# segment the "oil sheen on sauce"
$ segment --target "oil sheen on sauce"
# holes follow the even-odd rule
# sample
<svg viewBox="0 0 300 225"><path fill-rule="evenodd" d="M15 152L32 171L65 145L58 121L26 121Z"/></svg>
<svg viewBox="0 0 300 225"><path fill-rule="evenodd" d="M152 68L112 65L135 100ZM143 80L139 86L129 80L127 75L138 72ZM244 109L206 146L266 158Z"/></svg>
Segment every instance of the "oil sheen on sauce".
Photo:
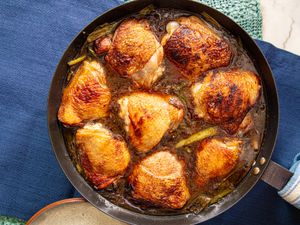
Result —
<svg viewBox="0 0 300 225"><path fill-rule="evenodd" d="M190 91L191 82L186 80L180 76L174 67L165 59L165 71L163 76L153 85L152 90L177 96L184 104L186 111L183 121L177 129L166 135L156 147L147 153L136 155L125 132L123 122L118 116L118 109L116 102L119 97L136 89L129 79L120 76L106 66L108 72L107 77L107 83L112 93L112 98L109 117L98 120L115 133L122 135L127 142L132 155L132 161L131 166L125 176L117 182L102 190L95 190L101 195L116 205L141 213L156 215L171 215L187 213L199 213L211 204L217 204L226 195L236 188L240 182L249 170L259 150L252 147L251 142L255 142L260 146L265 125L265 103L263 92L255 107L250 111L253 115L255 127L245 134L238 133L232 136L241 138L245 143L243 152L240 157L240 162L236 169L221 182L213 183L203 192L199 192L195 187L192 179L188 179L188 182L192 196L185 206L179 210L173 210L160 208L135 202L130 195L130 188L127 182L127 177L131 170L133 165L144 157L163 146L171 148L180 158L185 160L187 167L186 173L188 178L192 177L191 171L194 165L193 152L199 144L197 142L180 149L175 150L173 146L181 140L199 131L212 125L196 118L193 113L193 106ZM252 61L238 40L208 17L201 15L196 15L201 18L218 33L230 43L234 56L228 68L237 67L257 72ZM152 29L160 40L165 33L166 24L173 19L182 16L195 15L185 11L170 9L155 9L149 14L145 16L150 22ZM84 176L80 164L79 156L74 137L77 128L66 127L62 127L64 138L70 155L78 171ZM86 42L79 51L78 55L86 50L87 44ZM230 136L219 129L218 136ZM106 64L103 58L98 58L105 66ZM64 82L67 86L70 77ZM137 14L130 17L138 17L141 16ZM71 76L73 72L71 68L70 72Z"/></svg>

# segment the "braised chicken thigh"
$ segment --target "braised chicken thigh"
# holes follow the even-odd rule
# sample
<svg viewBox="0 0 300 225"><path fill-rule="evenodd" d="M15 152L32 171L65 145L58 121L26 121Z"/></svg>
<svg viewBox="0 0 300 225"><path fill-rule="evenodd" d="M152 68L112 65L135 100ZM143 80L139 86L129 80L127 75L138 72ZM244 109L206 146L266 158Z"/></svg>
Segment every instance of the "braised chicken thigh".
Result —
<svg viewBox="0 0 300 225"><path fill-rule="evenodd" d="M119 136L115 135L101 124L97 123L95 124L87 124L82 128L77 131L76 136L76 143L78 147L80 152L81 164L83 168L84 172L86 176L93 184L97 189L101 189L106 187L122 176L125 172L130 162L130 154L125 141Z"/></svg>
<svg viewBox="0 0 300 225"><path fill-rule="evenodd" d="M216 32L200 19L194 16L188 17L181 17L174 21L169 22L167 26L167 34L163 37L162 42L166 56L179 70L183 76L191 80L193 80L199 76L204 72L211 69L219 67L226 66L230 63L232 53L229 44L216 33Z"/></svg>
<svg viewBox="0 0 300 225"><path fill-rule="evenodd" d="M252 72L238 69L230 69L232 70L223 71L209 72L202 81L194 84L191 89L194 100L195 108L195 113L201 118L210 123L219 125L229 133L234 134L238 129L244 118L248 112L256 103L260 95L260 90L261 88L260 81L257 75Z"/></svg>
<svg viewBox="0 0 300 225"><path fill-rule="evenodd" d="M129 177L129 182L132 188L132 195L135 199L149 202L154 205L164 207L176 209L182 208L190 197L189 189L188 189L184 172L184 162L179 160L175 155L166 150L162 150L164 151L159 151L143 159L140 163L136 164L131 175Z"/></svg>
<svg viewBox="0 0 300 225"><path fill-rule="evenodd" d="M178 124L182 121L184 112L182 104L178 98L174 96L156 93L151 94L144 92L134 92L126 96L123 97L118 100L120 107L119 115L124 121L126 130L129 136L131 143L136 149L139 152L146 152L150 150L158 144L167 131L177 128Z"/></svg>
<svg viewBox="0 0 300 225"><path fill-rule="evenodd" d="M148 88L162 75L164 68L162 65L163 55L163 48L158 41L154 33L153 33L147 20L143 19L127 19L119 25L114 34L108 53L105 58L112 68L121 75L131 78L137 86L140 86ZM104 42L103 46L108 43L105 38L100 44L100 45ZM97 48L101 48L101 46Z"/></svg>
<svg viewBox="0 0 300 225"><path fill-rule="evenodd" d="M109 89L106 85L106 81L105 72L99 62L95 61L84 61L80 67L79 67L70 83L66 88L63 93L61 104L58 113L58 119L63 123L67 125L78 125L85 120L93 120L108 116L108 111L109 105L111 98L111 94Z"/></svg>
<svg viewBox="0 0 300 225"><path fill-rule="evenodd" d="M196 151L196 164L195 168L196 176L196 181L199 188L203 187L211 181L219 181L230 173L235 168L238 163L239 157L241 150L241 146L242 142L238 139L234 138L228 138L224 137L222 138L208 138L203 140L200 145Z"/></svg>

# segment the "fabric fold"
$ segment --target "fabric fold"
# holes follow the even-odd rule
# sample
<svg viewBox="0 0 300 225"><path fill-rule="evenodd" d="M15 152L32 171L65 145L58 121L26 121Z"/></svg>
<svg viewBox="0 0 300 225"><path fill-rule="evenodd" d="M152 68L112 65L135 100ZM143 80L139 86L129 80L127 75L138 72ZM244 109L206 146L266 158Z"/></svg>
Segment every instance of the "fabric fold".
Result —
<svg viewBox="0 0 300 225"><path fill-rule="evenodd" d="M292 167L291 166L290 171L294 173L294 174L290 179L284 188L277 193L283 198L283 199L297 208L300 209L300 153L299 153L295 156Z"/></svg>

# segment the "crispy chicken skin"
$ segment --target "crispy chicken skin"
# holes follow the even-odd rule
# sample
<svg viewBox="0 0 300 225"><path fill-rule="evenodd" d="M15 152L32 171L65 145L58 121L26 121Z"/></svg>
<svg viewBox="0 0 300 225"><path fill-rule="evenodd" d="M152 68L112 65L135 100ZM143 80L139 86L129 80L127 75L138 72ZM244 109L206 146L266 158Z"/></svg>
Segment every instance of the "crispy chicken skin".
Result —
<svg viewBox="0 0 300 225"><path fill-rule="evenodd" d="M198 18L194 16L188 17L181 17L174 21L170 22L167 26L167 33L162 40L166 57L178 68L182 75L191 80L193 80L199 76L204 72L214 68L226 66L230 63L232 53L229 44L206 24Z"/></svg>
<svg viewBox="0 0 300 225"><path fill-rule="evenodd" d="M219 125L230 134L234 134L238 129L244 118L248 112L256 103L260 95L261 86L259 77L254 72L237 69L230 69L232 70L209 72L202 81L194 84L191 89L194 100L195 108L195 113L201 118L210 123Z"/></svg>
<svg viewBox="0 0 300 225"><path fill-rule="evenodd" d="M131 78L137 86L142 86L148 88L162 75L164 69L161 64L163 60L163 48L152 31L147 20L143 19L127 19L119 25L114 34L112 44L105 58L112 68L121 75Z"/></svg>
<svg viewBox="0 0 300 225"><path fill-rule="evenodd" d="M135 199L148 202L154 205L163 207L168 208L178 209L183 207L190 197L189 189L188 189L184 173L184 162L180 160L173 154L166 150L162 150L150 155L145 158L138 164L137 163L129 177L129 182L132 188L132 195Z"/></svg>
<svg viewBox="0 0 300 225"><path fill-rule="evenodd" d="M238 163L241 150L242 141L236 138L229 138L224 137L220 138L208 138L203 140L196 151L196 167L195 165L196 182L199 188L203 187L211 181L218 181L224 178L234 170Z"/></svg>
<svg viewBox="0 0 300 225"><path fill-rule="evenodd" d="M111 97L110 89L106 85L106 80L105 73L102 67L98 62L94 61L84 61L80 67L79 67L69 85L65 89L63 93L61 104L58 113L58 119L66 125L78 125L85 120L94 120L108 115L108 110Z"/></svg>
<svg viewBox="0 0 300 225"><path fill-rule="evenodd" d="M183 105L177 97L165 94L141 92L134 92L119 99L118 103L120 107L119 115L124 121L125 125L125 129L129 136L131 143L136 149L139 152L146 152L150 150L159 143L166 132L170 130L176 129L179 124L182 120L184 114Z"/></svg>
<svg viewBox="0 0 300 225"><path fill-rule="evenodd" d="M99 123L94 124L88 124L78 130L76 134L76 143L79 149L82 167L86 176L93 184L95 188L100 189L104 188L108 186L124 174L130 162L130 154L126 144L122 137L114 135L112 132L105 128Z"/></svg>

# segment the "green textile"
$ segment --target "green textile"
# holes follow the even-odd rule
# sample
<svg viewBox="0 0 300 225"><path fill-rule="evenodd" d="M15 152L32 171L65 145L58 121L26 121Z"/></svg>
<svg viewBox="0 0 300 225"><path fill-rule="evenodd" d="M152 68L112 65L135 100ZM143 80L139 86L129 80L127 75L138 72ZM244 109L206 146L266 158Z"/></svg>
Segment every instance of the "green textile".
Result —
<svg viewBox="0 0 300 225"><path fill-rule="evenodd" d="M15 218L12 217L0 216L0 225L25 225L25 221Z"/></svg>
<svg viewBox="0 0 300 225"><path fill-rule="evenodd" d="M243 28L254 38L258 39L262 39L262 18L259 0L197 0L200 2L210 6L222 12L231 18Z"/></svg>
<svg viewBox="0 0 300 225"><path fill-rule="evenodd" d="M212 7L222 12L231 18L243 28L250 34L252 38L262 39L262 18L259 0L195 0ZM124 0L125 2L131 0Z"/></svg>

